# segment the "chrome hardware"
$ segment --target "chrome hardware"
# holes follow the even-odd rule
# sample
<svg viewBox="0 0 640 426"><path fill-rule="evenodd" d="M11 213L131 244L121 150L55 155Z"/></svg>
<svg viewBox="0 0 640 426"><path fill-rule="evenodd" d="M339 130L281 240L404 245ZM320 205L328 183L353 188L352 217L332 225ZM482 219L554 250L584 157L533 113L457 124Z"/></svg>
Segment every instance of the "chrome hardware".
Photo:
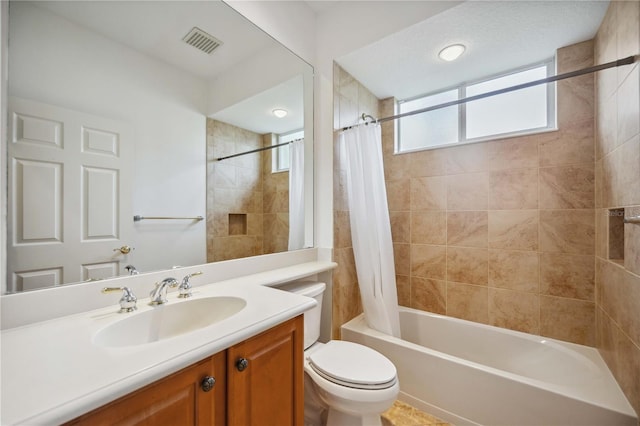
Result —
<svg viewBox="0 0 640 426"><path fill-rule="evenodd" d="M122 296L119 302L120 304L120 308L119 313L131 312L137 309L136 303L138 299L128 287L106 287L102 289L102 293L106 294L119 291L123 292Z"/></svg>
<svg viewBox="0 0 640 426"><path fill-rule="evenodd" d="M238 153L226 156L213 159L215 161L220 161L245 155L272 149L292 144L294 142L304 140L304 138L300 138L302 139L297 139L279 144L271 145L264 147Z"/></svg>
<svg viewBox="0 0 640 426"><path fill-rule="evenodd" d="M237 370L241 372L245 370L248 366L249 363L247 359L245 358L241 358L236 361L236 366Z"/></svg>
<svg viewBox="0 0 640 426"><path fill-rule="evenodd" d="M138 222L144 220L189 220L200 221L204 220L204 216L184 217L180 217L176 216L176 217L154 216L149 216L135 215L133 218L134 222Z"/></svg>
<svg viewBox="0 0 640 426"><path fill-rule="evenodd" d="M208 392L213 389L214 386L216 381L214 377L210 376L205 376L201 382L201 388L204 392Z"/></svg>
<svg viewBox="0 0 640 426"><path fill-rule="evenodd" d="M367 118L369 118L374 121L373 122L377 123L378 121L378 119L369 114L363 113L362 114L360 117L362 120L366 122Z"/></svg>
<svg viewBox="0 0 640 426"><path fill-rule="evenodd" d="M134 250L136 249L126 245L121 246L123 247L113 249L113 251L119 251L120 253L125 255L130 253L133 249Z"/></svg>
<svg viewBox="0 0 640 426"><path fill-rule="evenodd" d="M167 298L166 298L168 287L174 288L178 286L178 281L174 278L170 277L166 278L159 283L155 283L155 289L150 292L150 299L151 297L150 305L158 305L162 304L167 303Z"/></svg>
<svg viewBox="0 0 640 426"><path fill-rule="evenodd" d="M636 215L636 216L625 217L624 219L624 223L629 224L640 224L640 215Z"/></svg>
<svg viewBox="0 0 640 426"><path fill-rule="evenodd" d="M195 272L190 274L187 274L183 279L179 287L179 293L178 297L181 298L187 298L192 296L192 291L191 293L192 286L190 282L190 278L194 276L202 275L203 274L200 270L199 272Z"/></svg>
<svg viewBox="0 0 640 426"><path fill-rule="evenodd" d="M138 275L139 273L139 271L132 265L130 264L126 266L124 268L129 274L130 275Z"/></svg>

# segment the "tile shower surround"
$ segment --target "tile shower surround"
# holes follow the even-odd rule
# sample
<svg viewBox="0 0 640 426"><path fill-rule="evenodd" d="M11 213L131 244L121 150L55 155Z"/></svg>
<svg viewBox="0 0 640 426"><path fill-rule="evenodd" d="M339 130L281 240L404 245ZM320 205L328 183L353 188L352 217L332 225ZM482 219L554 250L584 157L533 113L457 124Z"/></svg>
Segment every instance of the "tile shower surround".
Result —
<svg viewBox="0 0 640 426"><path fill-rule="evenodd" d="M640 64L635 64L601 72L596 75L595 105L596 123L595 169L596 241L595 249L596 313L596 345L636 412L640 414L640 224L622 225L619 214L623 208L627 216L640 215ZM595 63L599 64L627 56L640 54L640 1L612 2L595 38Z"/></svg>
<svg viewBox="0 0 640 426"><path fill-rule="evenodd" d="M636 412L640 413L640 225L625 225L623 230L609 234L610 208L626 208L628 215L640 214L640 68L637 64L557 82L558 131L460 146L393 155L394 121L382 124L385 172L394 247L399 303L414 308L597 347L602 354ZM612 2L595 39L557 50L558 74L640 53L640 2L618 2ZM339 337L339 326L361 312L350 232L343 157L334 143L334 260L340 265L334 272L334 336ZM334 129L356 123L362 111L381 117L394 114L394 99L379 100L335 63L334 68ZM622 247L625 259L611 259L610 247Z"/></svg>
<svg viewBox="0 0 640 426"><path fill-rule="evenodd" d="M207 261L217 261L286 251L288 247L288 218L289 172L271 173L271 150L216 162L215 158L272 145L273 134L262 135L216 120L207 118ZM229 220L230 214L244 217L246 227L234 227Z"/></svg>
<svg viewBox="0 0 640 426"><path fill-rule="evenodd" d="M559 130L528 136L393 155L395 121L383 123L383 148L388 198L393 237L399 301L402 305L497 326L595 346L594 248L595 244L594 159L594 78L590 75L557 83ZM334 273L339 303L334 314L344 321L356 314L357 286L349 233L348 214L343 186L344 174L339 151L336 146L335 236L336 260L340 266ZM358 100L349 97L367 90L336 65L338 128L356 121ZM593 65L593 42L589 41L558 50L559 73ZM394 99L381 100L377 116L393 115Z"/></svg>

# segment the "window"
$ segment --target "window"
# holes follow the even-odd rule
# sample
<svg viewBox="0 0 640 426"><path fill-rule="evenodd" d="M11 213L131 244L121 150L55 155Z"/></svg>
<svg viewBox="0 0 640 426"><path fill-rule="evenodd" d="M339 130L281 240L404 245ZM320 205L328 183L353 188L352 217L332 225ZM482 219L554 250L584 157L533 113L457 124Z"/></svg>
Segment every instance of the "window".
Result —
<svg viewBox="0 0 640 426"><path fill-rule="evenodd" d="M459 139L458 124L459 106L457 105L400 119L400 132L403 151L425 148L425 143L429 146L456 143ZM399 112L403 113L425 108L458 99L458 90L451 90L405 102L399 104Z"/></svg>
<svg viewBox="0 0 640 426"><path fill-rule="evenodd" d="M272 155L272 173L288 171L290 166L290 145L285 145L274 149L274 153ZM281 144L290 142L304 138L304 131L302 130L279 135L278 138L274 139L274 144Z"/></svg>
<svg viewBox="0 0 640 426"><path fill-rule="evenodd" d="M539 131L549 130L555 128L555 84L542 84L527 88L443 108L399 119L399 134L397 152L404 152L460 143L472 142ZM553 61L486 80L462 85L456 88L417 98L398 102L398 110L400 114L447 102L470 97L545 78L550 75L553 68Z"/></svg>

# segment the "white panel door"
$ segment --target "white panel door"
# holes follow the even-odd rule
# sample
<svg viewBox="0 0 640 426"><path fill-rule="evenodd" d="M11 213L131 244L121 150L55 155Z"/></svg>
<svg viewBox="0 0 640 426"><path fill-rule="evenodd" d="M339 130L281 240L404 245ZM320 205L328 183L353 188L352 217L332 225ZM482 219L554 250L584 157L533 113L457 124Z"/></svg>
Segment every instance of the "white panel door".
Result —
<svg viewBox="0 0 640 426"><path fill-rule="evenodd" d="M18 98L9 98L8 187L8 248L7 253L8 291L12 292L104 278L124 273L121 263L127 262L127 255L113 250L123 246L134 246L130 183L134 153L130 128L124 123L55 106Z"/></svg>

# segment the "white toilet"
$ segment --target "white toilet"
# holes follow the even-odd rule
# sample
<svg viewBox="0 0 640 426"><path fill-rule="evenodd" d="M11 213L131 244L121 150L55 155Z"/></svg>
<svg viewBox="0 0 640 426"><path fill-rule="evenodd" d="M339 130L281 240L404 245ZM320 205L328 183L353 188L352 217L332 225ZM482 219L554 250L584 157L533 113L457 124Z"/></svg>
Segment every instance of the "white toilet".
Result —
<svg viewBox="0 0 640 426"><path fill-rule="evenodd" d="M332 426L374 426L381 425L380 415L392 405L399 393L399 384L395 367L391 361L373 349L356 343L334 340L324 344L317 341L319 337L323 293L326 287L325 283L309 282L285 284L280 289L315 298L318 303L316 307L304 313L305 426L327 425Z"/></svg>

